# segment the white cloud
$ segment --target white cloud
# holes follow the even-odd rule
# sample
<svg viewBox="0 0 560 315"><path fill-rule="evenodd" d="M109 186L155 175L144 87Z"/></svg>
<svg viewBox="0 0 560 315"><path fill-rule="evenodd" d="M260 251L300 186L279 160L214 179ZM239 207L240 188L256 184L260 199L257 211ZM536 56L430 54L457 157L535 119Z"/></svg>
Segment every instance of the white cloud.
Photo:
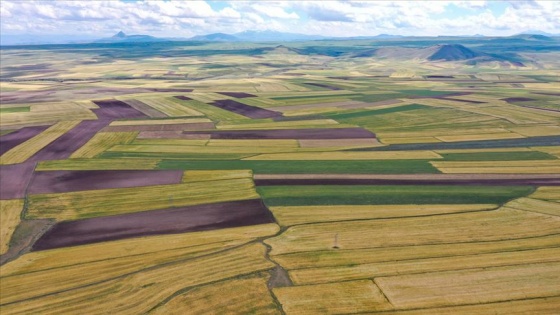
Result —
<svg viewBox="0 0 560 315"><path fill-rule="evenodd" d="M388 33L408 35L452 35L473 33L510 35L525 30L538 30L555 33L560 33L560 1L519 1L500 2L508 7L497 17L490 9L490 1L468 1L464 0L444 1L225 1L218 10L212 3L201 1L161 1L147 0L135 2L71 0L61 1L33 0L1 0L0 25L3 32L45 34L77 34L107 36L122 30L128 33L146 33L157 36L185 37L214 32L230 33L247 30L263 30L268 29L302 33L341 36L375 35L381 33ZM451 3L460 8L459 15L449 13Z"/></svg>

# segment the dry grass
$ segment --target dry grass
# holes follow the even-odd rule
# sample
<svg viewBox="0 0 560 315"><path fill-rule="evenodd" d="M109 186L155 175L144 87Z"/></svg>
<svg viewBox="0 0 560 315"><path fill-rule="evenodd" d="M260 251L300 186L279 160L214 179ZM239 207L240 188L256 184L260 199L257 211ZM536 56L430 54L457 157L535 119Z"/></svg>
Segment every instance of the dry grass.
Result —
<svg viewBox="0 0 560 315"><path fill-rule="evenodd" d="M251 170L195 170L191 171L185 171L182 180L183 183L192 182L213 181L220 180L224 180L246 178L252 178L253 175Z"/></svg>
<svg viewBox="0 0 560 315"><path fill-rule="evenodd" d="M392 308L390 304L381 291L373 281L369 280L303 286L286 287L273 289L273 293L277 296L286 314L328 314L355 313L371 311L387 310Z"/></svg>
<svg viewBox="0 0 560 315"><path fill-rule="evenodd" d="M139 132L101 132L96 134L83 146L72 154L69 158L92 158L102 153L113 146L119 144L127 144L132 142L137 136Z"/></svg>
<svg viewBox="0 0 560 315"><path fill-rule="evenodd" d="M505 252L522 251L557 247L560 241L560 235L546 235L548 236L492 241L438 244L416 245L355 249L327 249L315 251L307 251L290 253L273 256L273 259L288 269L320 268L329 267L352 266L377 263L386 263L402 261L440 258Z"/></svg>
<svg viewBox="0 0 560 315"><path fill-rule="evenodd" d="M479 134L457 135L449 136L436 136L437 139L446 142L469 141L487 140L508 139L525 138L521 135L516 133L509 132L505 133L501 133Z"/></svg>
<svg viewBox="0 0 560 315"><path fill-rule="evenodd" d="M144 103L165 114L171 117L192 116L203 116L205 115L193 109L186 106L180 104L169 99L161 98L143 98L139 99Z"/></svg>
<svg viewBox="0 0 560 315"><path fill-rule="evenodd" d="M530 197L538 199L560 201L560 187L552 186L550 187L539 187Z"/></svg>
<svg viewBox="0 0 560 315"><path fill-rule="evenodd" d="M109 126L128 126L149 125L160 125L181 124L196 123L200 123L213 122L206 118L180 118L178 119L162 119L140 120L114 121Z"/></svg>
<svg viewBox="0 0 560 315"><path fill-rule="evenodd" d="M52 218L58 220L73 220L83 218L111 215L141 211L219 202L250 199L259 197L254 188L252 179L247 178L183 183L179 184L126 188L94 190L65 193L34 195L29 196L29 205L26 218Z"/></svg>
<svg viewBox="0 0 560 315"><path fill-rule="evenodd" d="M237 279L219 282L192 289L184 293L174 297L169 301L156 309L150 314L174 314L178 315L187 314L281 314L267 288L267 277L263 276L259 276L246 279Z"/></svg>
<svg viewBox="0 0 560 315"><path fill-rule="evenodd" d="M558 295L558 283L560 283L560 261L550 263L543 263L457 271L427 273L414 275L407 275L376 278L376 282L394 306L398 309L434 307L465 304L475 304L550 296Z"/></svg>
<svg viewBox="0 0 560 315"><path fill-rule="evenodd" d="M278 222L284 226L288 226L316 222L329 222L368 219L395 218L400 217L421 216L462 212L491 210L498 208L498 205L484 204L446 205L439 204L435 205L340 205L318 206L271 207L270 208Z"/></svg>
<svg viewBox="0 0 560 315"><path fill-rule="evenodd" d="M233 124L229 122L226 123L224 122L217 125L217 129L230 130L246 130L253 129L257 130L274 129L282 129L305 128L335 128L340 125L337 121L330 119L320 119L316 120L287 121L253 123L239 123Z"/></svg>
<svg viewBox="0 0 560 315"><path fill-rule="evenodd" d="M560 202L548 201L530 198L519 198L508 203L504 206L511 208L522 210L535 212L557 216L560 216Z"/></svg>
<svg viewBox="0 0 560 315"><path fill-rule="evenodd" d="M332 250L335 235L339 235L337 245L342 249L354 249L375 248L391 246L402 246L469 242L492 241L542 236L557 232L560 227L560 218L531 212L514 210L499 210L495 211L476 212L425 217L354 221L305 225L291 227L282 234L265 242L273 247L272 255L303 251Z"/></svg>
<svg viewBox="0 0 560 315"><path fill-rule="evenodd" d="M369 278L402 275L418 274L430 272L442 272L452 270L462 270L476 268L488 268L501 266L524 265L529 265L550 262L555 262L560 260L558 256L560 250L556 248L541 249L509 252L467 255L465 256L454 256L438 258L431 258L363 264L352 266L340 266L320 268L302 269L290 271L290 277L294 283L298 285L331 282L336 282Z"/></svg>
<svg viewBox="0 0 560 315"><path fill-rule="evenodd" d="M126 159L79 159L57 160L51 160L39 162L36 169L38 171L65 170L148 170L155 169L157 165L161 160L159 159Z"/></svg>
<svg viewBox="0 0 560 315"><path fill-rule="evenodd" d="M8 305L4 305L2 311L3 315L23 313L32 314L54 314L71 313L78 309L87 310L88 314L109 313L124 313L135 314L146 313L164 300L182 289L242 275L249 274L269 269L275 266L264 258L266 248L260 244L252 244L208 255L202 255L198 257L187 257L168 263L162 264L118 277L111 277L100 282L95 281L86 286L78 286L61 290L55 286L67 287L67 282L63 282L57 277L71 272L58 269L58 274L52 274L47 277L41 277L41 273L25 275L31 279L25 290L18 295L9 287L20 286L23 280L14 278L10 281L3 280L0 284L3 288L2 303L13 303ZM74 270L75 275L78 279L87 275L80 270ZM49 290L51 294L41 295L40 291L43 287ZM91 272L98 269L93 268L90 272L95 276L105 277L100 272Z"/></svg>
<svg viewBox="0 0 560 315"><path fill-rule="evenodd" d="M79 121L62 121L50 127L41 133L25 142L22 143L8 151L0 157L0 164L4 165L7 164L13 164L25 162L29 158L46 146L73 128L81 122Z"/></svg>
<svg viewBox="0 0 560 315"><path fill-rule="evenodd" d="M527 137L546 136L560 135L560 126L549 126L544 125L540 126L535 126L521 127L509 128L509 130Z"/></svg>
<svg viewBox="0 0 560 315"><path fill-rule="evenodd" d="M10 241L13 233L20 222L20 217L24 204L24 199L13 199L11 200L1 200L0 203L0 255L5 253L8 250Z"/></svg>
<svg viewBox="0 0 560 315"><path fill-rule="evenodd" d="M444 173L485 173L508 174L553 174L560 173L560 160L537 160L533 161L501 161L498 163L494 161L435 161L430 163Z"/></svg>

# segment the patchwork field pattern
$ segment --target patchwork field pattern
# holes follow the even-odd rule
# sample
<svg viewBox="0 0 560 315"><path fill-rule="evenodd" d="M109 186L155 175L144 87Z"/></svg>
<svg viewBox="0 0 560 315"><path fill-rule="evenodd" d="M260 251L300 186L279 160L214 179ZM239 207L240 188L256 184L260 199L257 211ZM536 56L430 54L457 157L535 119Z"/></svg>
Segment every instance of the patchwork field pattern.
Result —
<svg viewBox="0 0 560 315"><path fill-rule="evenodd" d="M560 308L560 120L558 101L558 58L551 58L548 52L530 52L546 61L521 67L506 62L476 65L447 62L420 62L358 56L355 50L372 43L359 39L351 42L304 42L278 46L244 43L165 46L165 54L147 48L121 49L113 47L62 49L2 48L2 69L0 173L0 314L71 314L79 310L88 314L350 314L555 314Z"/></svg>

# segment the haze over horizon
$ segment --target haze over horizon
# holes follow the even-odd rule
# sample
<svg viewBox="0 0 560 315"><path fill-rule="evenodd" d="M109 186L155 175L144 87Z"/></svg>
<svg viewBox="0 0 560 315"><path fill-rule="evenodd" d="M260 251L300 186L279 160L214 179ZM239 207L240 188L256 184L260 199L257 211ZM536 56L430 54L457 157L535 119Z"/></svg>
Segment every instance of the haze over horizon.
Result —
<svg viewBox="0 0 560 315"><path fill-rule="evenodd" d="M128 34L144 34L161 37L188 37L219 32L230 34L250 30L258 31L266 30L338 37L361 36L374 36L380 34L389 34L411 36L466 35L507 36L529 31L540 33L560 33L560 2L556 1L337 1L157 1L21 1L3 0L1 4L1 36L26 36L63 37L75 40L109 37L121 30Z"/></svg>

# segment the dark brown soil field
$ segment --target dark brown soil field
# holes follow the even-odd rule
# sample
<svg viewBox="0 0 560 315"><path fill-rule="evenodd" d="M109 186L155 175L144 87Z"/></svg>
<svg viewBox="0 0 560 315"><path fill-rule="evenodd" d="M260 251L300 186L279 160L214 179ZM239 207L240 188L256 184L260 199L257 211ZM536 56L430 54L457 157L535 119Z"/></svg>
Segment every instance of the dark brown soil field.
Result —
<svg viewBox="0 0 560 315"><path fill-rule="evenodd" d="M510 103L522 102L531 101L535 100L535 99L523 97L512 97L510 98L505 98L501 99L507 102Z"/></svg>
<svg viewBox="0 0 560 315"><path fill-rule="evenodd" d="M211 122L203 123L191 123L175 124L153 125L143 125L109 126L106 127L101 130L103 132L119 132L142 131L175 131L192 130L196 130L215 129L215 125Z"/></svg>
<svg viewBox="0 0 560 315"><path fill-rule="evenodd" d="M125 100L125 103L129 105L135 109L145 114L150 117L157 118L163 118L168 117L167 115L161 112L142 102L138 100L130 99L132 100Z"/></svg>
<svg viewBox="0 0 560 315"><path fill-rule="evenodd" d="M57 139L52 142L28 159L29 162L37 162L47 160L66 159L75 151L84 145L99 131L109 124L110 120L86 120L81 122L75 127Z"/></svg>
<svg viewBox="0 0 560 315"><path fill-rule="evenodd" d="M151 88L147 90L149 90L155 92L192 92L193 90L194 89L180 88Z"/></svg>
<svg viewBox="0 0 560 315"><path fill-rule="evenodd" d="M6 135L0 137L0 155L5 153L14 147L30 139L48 128L50 126L38 126L36 127L26 127L10 133Z"/></svg>
<svg viewBox="0 0 560 315"><path fill-rule="evenodd" d="M330 90L343 90L340 88L335 86L331 86L326 84L316 83L311 82L307 82L303 84L319 87L324 88Z"/></svg>
<svg viewBox="0 0 560 315"><path fill-rule="evenodd" d="M277 112L253 106L248 105L232 100L218 100L209 104L219 108L233 112L253 119L270 118L282 116L282 113Z"/></svg>
<svg viewBox="0 0 560 315"><path fill-rule="evenodd" d="M141 112L133 108L129 105L121 101L115 100L102 100L98 101L92 101L101 108L92 110L98 116L100 120L113 120L127 118L148 118L148 116Z"/></svg>
<svg viewBox="0 0 560 315"><path fill-rule="evenodd" d="M210 134L184 134L180 131L141 131L137 138L140 139L210 139Z"/></svg>
<svg viewBox="0 0 560 315"><path fill-rule="evenodd" d="M237 98L242 98L255 97L257 96L248 93L240 92L218 92L216 93L224 95Z"/></svg>
<svg viewBox="0 0 560 315"><path fill-rule="evenodd" d="M17 199L24 198L28 184L32 176L36 163L28 162L23 163L10 165L4 165L0 166L0 177L2 181L0 185L0 199Z"/></svg>
<svg viewBox="0 0 560 315"><path fill-rule="evenodd" d="M254 199L192 206L149 211L58 223L34 244L32 250L35 251L107 241L151 235L169 234L209 230L224 228L270 223L274 222L273 216L260 199Z"/></svg>
<svg viewBox="0 0 560 315"><path fill-rule="evenodd" d="M486 102L470 100L459 99L455 98L446 97L442 97L439 99L448 100L462 102L467 103L478 104L482 104L486 103Z"/></svg>
<svg viewBox="0 0 560 315"><path fill-rule="evenodd" d="M192 100L192 98L185 96L173 96L176 98L180 100L186 100L184 101Z"/></svg>
<svg viewBox="0 0 560 315"><path fill-rule="evenodd" d="M318 128L314 129L287 129L265 130L233 130L229 131L223 130L192 132L187 131L183 134L210 134L212 139L347 139L370 138L375 138L375 134L367 130L360 128L335 128L331 129L323 128Z"/></svg>
<svg viewBox="0 0 560 315"><path fill-rule="evenodd" d="M158 185L175 184L180 183L183 175L183 171L167 170L146 171L142 170L117 170L113 171L45 171L35 172L27 191L28 194L62 193L75 191L118 188Z"/></svg>

